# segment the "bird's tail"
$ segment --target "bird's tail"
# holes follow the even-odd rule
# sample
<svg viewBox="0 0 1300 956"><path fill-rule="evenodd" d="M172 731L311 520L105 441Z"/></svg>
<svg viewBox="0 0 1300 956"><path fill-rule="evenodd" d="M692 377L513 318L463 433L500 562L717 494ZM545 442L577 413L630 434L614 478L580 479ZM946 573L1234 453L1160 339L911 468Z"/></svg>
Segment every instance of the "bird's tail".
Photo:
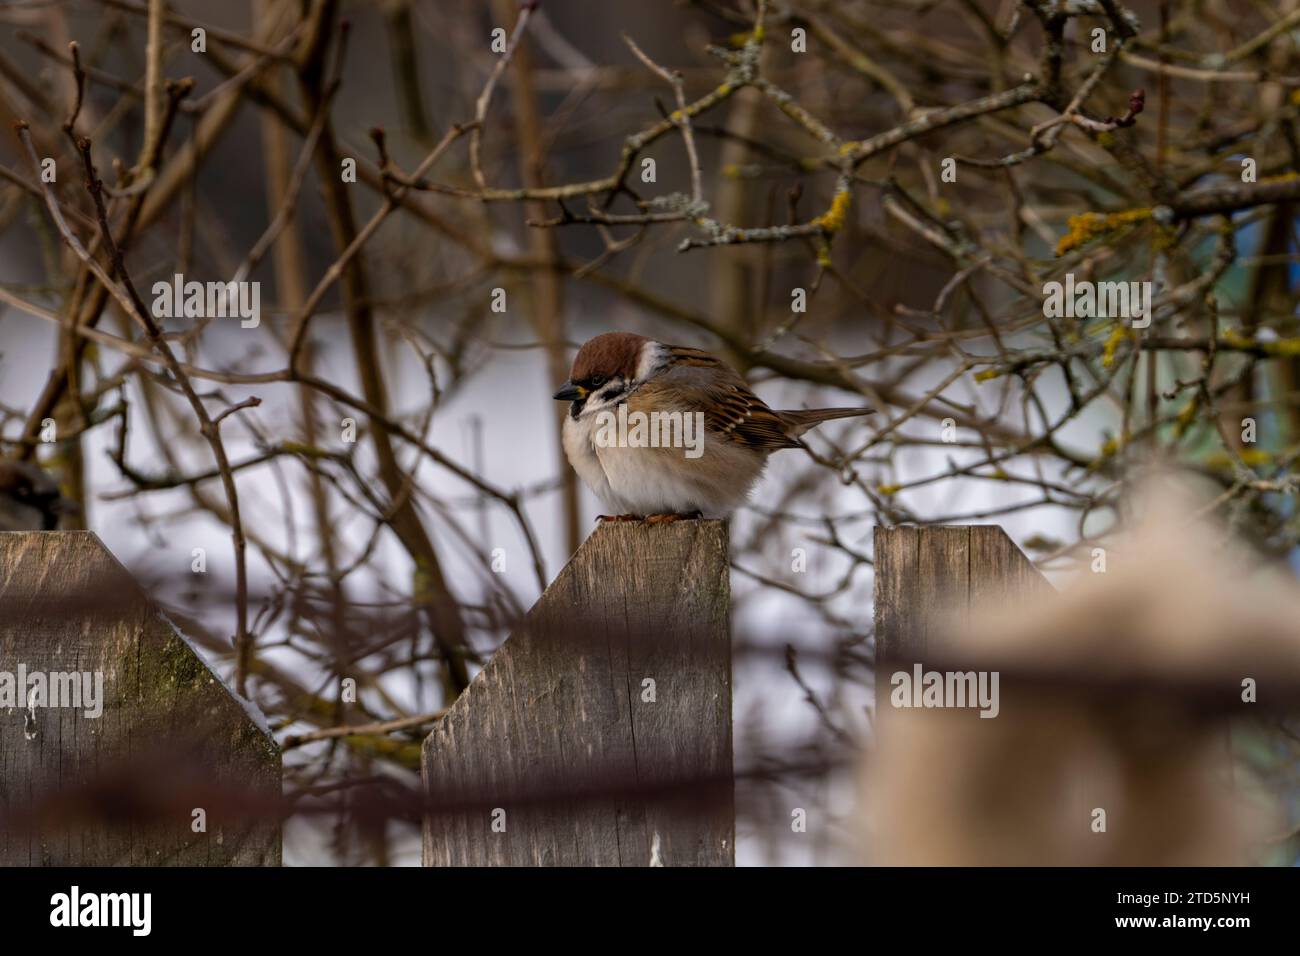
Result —
<svg viewBox="0 0 1300 956"><path fill-rule="evenodd" d="M871 408L825 408L817 409L782 410L777 413L788 426L787 431L791 437L798 437L816 425L829 420L869 415L876 411Z"/></svg>

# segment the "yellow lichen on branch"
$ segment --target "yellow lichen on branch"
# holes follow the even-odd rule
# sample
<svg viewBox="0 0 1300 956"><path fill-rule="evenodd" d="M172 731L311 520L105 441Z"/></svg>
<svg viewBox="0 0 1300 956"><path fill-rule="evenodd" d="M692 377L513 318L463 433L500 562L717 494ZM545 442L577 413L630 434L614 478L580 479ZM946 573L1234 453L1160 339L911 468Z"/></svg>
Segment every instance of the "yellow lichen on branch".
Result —
<svg viewBox="0 0 1300 956"><path fill-rule="evenodd" d="M1087 212L1070 216L1067 222L1067 233L1058 241L1055 252L1060 256L1097 238L1125 227L1149 220L1151 216L1151 210L1147 208L1138 208L1115 213L1105 213Z"/></svg>
<svg viewBox="0 0 1300 956"><path fill-rule="evenodd" d="M1175 421L1174 436L1181 439L1196 422L1201 403L1199 397L1193 396L1179 412Z"/></svg>
<svg viewBox="0 0 1300 956"><path fill-rule="evenodd" d="M1235 329L1227 329L1223 334L1223 341L1232 348L1258 352L1271 357L1285 357L1289 358L1300 357L1300 337L1281 338L1269 340L1245 336Z"/></svg>
<svg viewBox="0 0 1300 956"><path fill-rule="evenodd" d="M848 210L851 204L851 194L848 189L837 191L830 206L825 213L813 220L813 223L827 232L835 232L842 228L845 222Z"/></svg>
<svg viewBox="0 0 1300 956"><path fill-rule="evenodd" d="M1121 323L1116 323L1104 346L1102 361L1103 367L1108 369L1112 367L1120 344L1127 338L1133 337L1131 331Z"/></svg>

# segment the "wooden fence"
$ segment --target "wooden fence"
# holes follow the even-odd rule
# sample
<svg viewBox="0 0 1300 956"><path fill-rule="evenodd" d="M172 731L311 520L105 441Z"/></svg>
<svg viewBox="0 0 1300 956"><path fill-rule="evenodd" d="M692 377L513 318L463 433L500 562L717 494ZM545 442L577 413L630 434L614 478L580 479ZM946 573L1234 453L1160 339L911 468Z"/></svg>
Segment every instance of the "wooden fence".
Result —
<svg viewBox="0 0 1300 956"><path fill-rule="evenodd" d="M690 521L652 527L617 524L599 526L429 737L423 749L428 807L423 839L425 864L732 865L734 859L728 561L725 525L717 521ZM86 532L0 532L0 704L6 678L25 689L0 714L0 865L279 865L280 752L257 713L229 691L93 534ZM49 688L24 700L33 675ZM60 700L48 695L58 681Z"/></svg>
<svg viewBox="0 0 1300 956"><path fill-rule="evenodd" d="M922 660L927 654L943 651L942 612L960 619L964 612L985 602L1015 604L1052 588L1048 581L998 525L876 528L874 535L875 594L874 605L877 658L906 664ZM877 678L888 677L878 669Z"/></svg>
<svg viewBox="0 0 1300 956"><path fill-rule="evenodd" d="M722 521L683 521L659 526L613 523L599 526L424 742L424 865L732 865L735 861L727 534ZM0 711L0 865L174 864L277 865L280 861L280 751L255 712L229 691L92 534L84 532L0 533L0 673L103 675L102 694L76 708L23 700ZM995 596L1014 601L1048 585L999 527L878 528L875 541L877 653L892 662L916 661L935 648L927 611ZM148 804L150 788L165 778L171 785L148 826L115 818L111 801L96 801L96 787L124 787Z"/></svg>
<svg viewBox="0 0 1300 956"><path fill-rule="evenodd" d="M424 826L425 865L541 864L580 865L730 865L734 863L734 806L732 761L728 554L725 525L719 521L683 521L654 527L623 523L604 524L591 535L533 608L522 627L503 646L425 741L424 774L431 809Z"/></svg>
<svg viewBox="0 0 1300 956"><path fill-rule="evenodd" d="M1293 785L1283 756L1290 736L1282 722L1300 703L1294 591L1281 577L1274 579L1214 532L1185 532L1183 516L1159 519L1117 545L1111 559L1058 594L998 527L877 528L874 545L877 654L875 743L865 781L873 862L895 866L1213 866L1291 862L1294 823L1286 809ZM977 714L962 680L987 679L991 707ZM922 673L937 693L928 701L915 691ZM1219 547L1232 557L1205 557ZM1183 564L1179 547L1195 554ZM1256 679L1268 695L1254 696Z"/></svg>
<svg viewBox="0 0 1300 956"><path fill-rule="evenodd" d="M0 532L0 827L0 865L279 865L282 842L277 818L281 782L279 749L257 715L241 705L183 637L155 608L95 535L88 532Z"/></svg>

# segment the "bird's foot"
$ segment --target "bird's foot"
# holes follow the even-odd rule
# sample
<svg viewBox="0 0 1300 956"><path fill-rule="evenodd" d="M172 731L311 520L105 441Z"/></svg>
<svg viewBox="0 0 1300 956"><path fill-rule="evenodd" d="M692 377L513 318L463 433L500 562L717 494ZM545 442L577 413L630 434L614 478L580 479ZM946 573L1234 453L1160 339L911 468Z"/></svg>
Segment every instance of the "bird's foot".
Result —
<svg viewBox="0 0 1300 956"><path fill-rule="evenodd" d="M669 523L681 520L689 520L701 518L703 514L699 511L687 513L671 513L647 515L644 520L646 524L656 524Z"/></svg>
<svg viewBox="0 0 1300 956"><path fill-rule="evenodd" d="M600 522L611 522L638 521L642 520L641 516L630 514L624 514L622 515L598 515L596 519Z"/></svg>

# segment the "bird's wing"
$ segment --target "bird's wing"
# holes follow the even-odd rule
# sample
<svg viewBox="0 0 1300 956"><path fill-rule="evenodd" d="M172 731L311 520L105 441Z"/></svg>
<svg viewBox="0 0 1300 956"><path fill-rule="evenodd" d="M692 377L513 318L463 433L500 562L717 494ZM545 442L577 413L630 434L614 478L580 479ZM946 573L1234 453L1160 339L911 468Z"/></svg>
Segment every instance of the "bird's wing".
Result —
<svg viewBox="0 0 1300 956"><path fill-rule="evenodd" d="M629 411L662 411L704 412L705 429L716 439L767 452L801 446L799 441L788 434L788 425L752 391L740 376L717 358L699 350L681 347L671 349L672 365L635 390L628 398Z"/></svg>

